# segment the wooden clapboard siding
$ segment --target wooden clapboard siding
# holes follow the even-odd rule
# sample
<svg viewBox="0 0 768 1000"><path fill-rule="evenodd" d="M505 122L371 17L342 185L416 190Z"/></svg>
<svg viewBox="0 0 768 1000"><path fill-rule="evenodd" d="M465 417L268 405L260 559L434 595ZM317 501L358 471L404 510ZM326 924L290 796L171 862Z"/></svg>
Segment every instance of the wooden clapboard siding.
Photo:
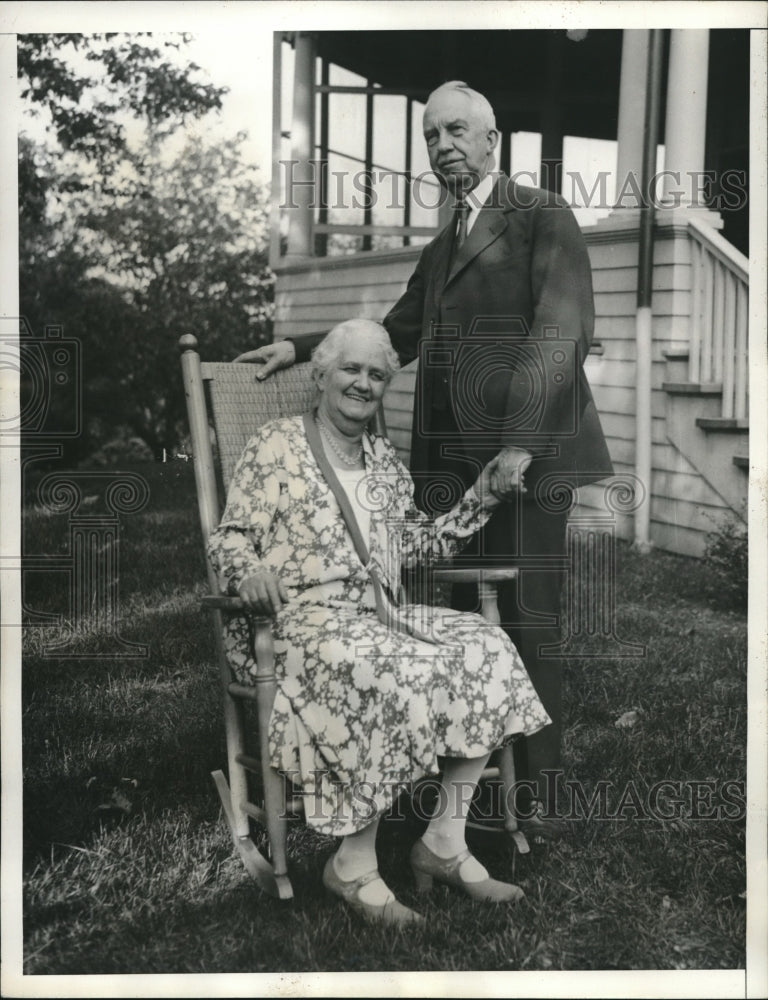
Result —
<svg viewBox="0 0 768 1000"><path fill-rule="evenodd" d="M702 542L706 543L706 535L716 527L719 519L726 509L724 505L715 505L693 504L684 500L653 497L650 518L658 524L663 524L693 531L700 533Z"/></svg>
<svg viewBox="0 0 768 1000"><path fill-rule="evenodd" d="M698 528L693 528L679 524L674 521L658 520L652 519L651 524L654 543L657 548L699 558L704 555L707 543L707 532L714 530L715 524L710 525L705 531ZM724 514L724 509L720 509L718 515Z"/></svg>
<svg viewBox="0 0 768 1000"><path fill-rule="evenodd" d="M313 260L303 267L299 265L283 267L278 271L275 304L275 339L318 331L355 316L381 320L402 293L419 255L418 248L395 252L386 252Z"/></svg>
<svg viewBox="0 0 768 1000"><path fill-rule="evenodd" d="M655 485L651 505L651 534L657 547L692 556L702 556L706 547L708 533L714 530L722 521L725 509L722 505L702 502L695 503L685 500L657 496ZM578 490L578 503L575 518L593 514L596 518L610 517L615 526L617 537L631 541L634 536L634 524L631 514L612 511L606 505L603 484L594 484ZM617 466L617 472L628 471Z"/></svg>
<svg viewBox="0 0 768 1000"><path fill-rule="evenodd" d="M395 374L385 396L384 403L385 419L388 435L404 463L408 466L410 458L413 404L416 376L416 361L404 367Z"/></svg>
<svg viewBox="0 0 768 1000"><path fill-rule="evenodd" d="M600 318L634 316L636 309L636 291L599 292L595 297L595 315ZM653 310L654 316L671 316L687 318L690 312L691 295L689 291L681 291L667 290L654 291L653 302Z"/></svg>
<svg viewBox="0 0 768 1000"><path fill-rule="evenodd" d="M623 238L626 234L622 232L616 242L595 240L598 235L594 227L585 227L584 233L588 248L594 277L596 273L603 269L613 270L619 268L637 269L637 235L631 241ZM682 251L675 239L658 239L654 247L654 268L659 265L670 265L690 262L690 252L686 249Z"/></svg>
<svg viewBox="0 0 768 1000"><path fill-rule="evenodd" d="M611 357L610 347L607 347L604 356L591 356L587 358L585 369L590 386L598 385L606 387L624 388L635 385L635 364L634 357ZM660 389L665 377L666 361L662 358L654 359L652 374L654 387Z"/></svg>
<svg viewBox="0 0 768 1000"><path fill-rule="evenodd" d="M300 294L292 294L290 304L297 309L310 308L318 302L325 305L355 300L363 298L374 298L381 301L398 298L406 282L383 276L379 278L372 277L370 282L351 284L341 287L326 288L310 286L301 290Z"/></svg>
<svg viewBox="0 0 768 1000"><path fill-rule="evenodd" d="M699 557L704 551L707 536L724 510L724 501L666 438L666 397L661 387L666 378L665 350L687 348L690 332L691 284L689 239L657 239L654 251L653 301L652 428L652 476L651 533L656 545ZM633 391L623 396L625 389L632 386L635 354L635 294L637 247L635 242L590 245L596 308L596 337L604 347L601 357L588 359L587 370L617 473L633 473L635 428ZM601 496L600 486L579 491L580 508L600 510ZM616 521L620 537L633 538L632 516L623 516Z"/></svg>
<svg viewBox="0 0 768 1000"><path fill-rule="evenodd" d="M637 272L636 267L613 267L593 271L593 289L596 294L616 292L622 292L636 294L637 288ZM654 268L654 290L660 291L674 289L680 286L682 276L689 270L678 263L661 265L657 262Z"/></svg>
<svg viewBox="0 0 768 1000"><path fill-rule="evenodd" d="M608 438L617 442L629 442L632 446L632 452L634 455L635 427L635 418L633 414L623 414L607 411L597 406L604 434ZM665 422L662 416L652 417L652 444L663 445L667 443L665 431Z"/></svg>
<svg viewBox="0 0 768 1000"><path fill-rule="evenodd" d="M725 503L666 437L665 350L687 348L690 330L691 288L690 248L685 225L666 215L658 224L654 251L651 529L657 546L692 555L702 555L708 534L725 511ZM595 301L595 339L600 342L601 355L589 355L585 367L617 473L634 475L635 447L635 370L637 233L636 222L609 219L584 230L592 266ZM354 315L380 320L404 291L421 249L413 249L323 259L280 267L277 280L275 338L318 332ZM396 375L385 396L385 415L390 437L406 464L410 453L415 366L414 362ZM578 491L578 511L604 511L604 487L599 483ZM614 513L617 534L623 538L633 538L632 514Z"/></svg>
<svg viewBox="0 0 768 1000"><path fill-rule="evenodd" d="M622 316L596 315L594 338L605 346L611 344L616 351L631 350L634 358L634 342L636 334L635 312L633 307L632 315ZM674 339L687 342L690 321L688 316L666 316L654 311L653 321L655 350L659 352L667 347L667 340ZM596 301L601 297L597 294Z"/></svg>
<svg viewBox="0 0 768 1000"><path fill-rule="evenodd" d="M596 405L600 413L635 413L635 387L592 384L591 386ZM652 393L651 405L652 417L665 418L665 400L664 395L660 390Z"/></svg>

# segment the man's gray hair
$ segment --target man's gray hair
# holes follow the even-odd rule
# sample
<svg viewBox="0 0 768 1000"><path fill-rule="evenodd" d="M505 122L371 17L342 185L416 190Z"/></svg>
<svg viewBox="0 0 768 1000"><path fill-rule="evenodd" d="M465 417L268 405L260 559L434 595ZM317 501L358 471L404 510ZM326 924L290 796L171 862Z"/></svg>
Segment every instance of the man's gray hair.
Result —
<svg viewBox="0 0 768 1000"><path fill-rule="evenodd" d="M427 104L437 95L447 92L456 92L464 95L471 103L475 112L486 128L496 130L495 114L491 105L485 96L469 87L464 81L455 80L446 82L435 89L429 96Z"/></svg>
<svg viewBox="0 0 768 1000"><path fill-rule="evenodd" d="M354 318L342 322L333 327L312 353L312 362L317 372L326 372L341 357L347 339L353 339L357 334L367 333L384 352L387 366L387 377L391 377L399 368L399 360L386 330L382 325L372 320L363 318Z"/></svg>

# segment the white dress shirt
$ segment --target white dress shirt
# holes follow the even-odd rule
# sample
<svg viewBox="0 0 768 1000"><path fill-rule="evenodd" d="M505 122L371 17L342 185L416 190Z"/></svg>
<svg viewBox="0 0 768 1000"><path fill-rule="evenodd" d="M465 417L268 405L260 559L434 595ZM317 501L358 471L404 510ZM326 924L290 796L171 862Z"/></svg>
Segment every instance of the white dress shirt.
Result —
<svg viewBox="0 0 768 1000"><path fill-rule="evenodd" d="M475 188L470 191L466 197L466 201L469 208L469 213L467 219L467 235L468 237L481 209L488 200L498 177L497 173L489 173L481 180Z"/></svg>

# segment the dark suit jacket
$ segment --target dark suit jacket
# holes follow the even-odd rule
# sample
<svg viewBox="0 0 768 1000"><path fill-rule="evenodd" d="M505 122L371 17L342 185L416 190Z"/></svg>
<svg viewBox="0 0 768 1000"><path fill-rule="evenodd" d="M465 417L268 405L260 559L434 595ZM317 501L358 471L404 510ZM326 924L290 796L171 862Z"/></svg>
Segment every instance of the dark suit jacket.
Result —
<svg viewBox="0 0 768 1000"><path fill-rule="evenodd" d="M583 237L571 210L561 197L540 189L521 187L502 174L461 249L451 263L454 226L449 224L423 251L406 290L383 321L403 364L420 357L414 408L411 468L421 481L440 472L427 461L430 438L450 444L475 463L467 468L467 486L484 464L506 445L523 446L535 456L524 478L530 495L538 484L561 483L576 486L599 480L614 472L583 366L593 337L594 315L590 262ZM444 440L441 420L449 397L458 416L458 435ZM297 360L307 360L321 335L295 341Z"/></svg>
<svg viewBox="0 0 768 1000"><path fill-rule="evenodd" d="M454 226L449 224L423 251L405 292L383 321L403 363L420 357L414 412L411 464L414 473L440 471L427 466L429 436L440 439L441 415L450 396L457 417L460 451L482 463L505 445L523 446L535 456L525 477L528 488L544 479L578 485L602 479L614 471L583 367L593 336L594 314L590 262L583 237L572 212L562 198L541 189L519 187L502 174L463 246L450 263Z"/></svg>

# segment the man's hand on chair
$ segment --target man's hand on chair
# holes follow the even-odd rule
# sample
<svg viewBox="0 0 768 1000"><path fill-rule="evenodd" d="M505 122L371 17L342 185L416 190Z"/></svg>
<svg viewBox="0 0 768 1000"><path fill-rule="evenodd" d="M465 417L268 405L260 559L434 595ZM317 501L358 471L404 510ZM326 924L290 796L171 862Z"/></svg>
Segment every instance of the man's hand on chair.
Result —
<svg viewBox="0 0 768 1000"><path fill-rule="evenodd" d="M276 615L289 600L289 596L284 585L276 575L267 570L261 570L244 580L238 588L238 595L246 607L259 614L271 616Z"/></svg>
<svg viewBox="0 0 768 1000"><path fill-rule="evenodd" d="M247 362L256 363L262 366L256 373L256 378L262 380L273 374L277 370L289 367L295 363L295 349L291 340L284 340L243 353L235 358L235 362Z"/></svg>

